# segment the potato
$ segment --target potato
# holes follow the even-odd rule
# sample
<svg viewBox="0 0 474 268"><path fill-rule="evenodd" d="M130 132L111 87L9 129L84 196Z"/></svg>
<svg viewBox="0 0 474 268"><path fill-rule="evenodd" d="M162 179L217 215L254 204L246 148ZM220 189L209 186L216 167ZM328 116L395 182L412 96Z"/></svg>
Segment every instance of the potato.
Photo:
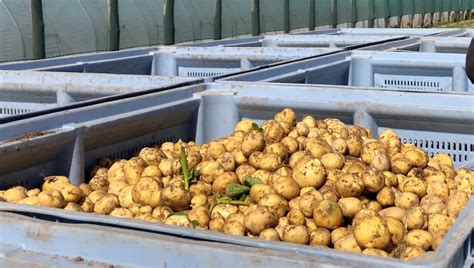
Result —
<svg viewBox="0 0 474 268"><path fill-rule="evenodd" d="M445 215L437 214L433 214L428 216L428 231L433 234L440 230L447 230L451 227L453 223L452 219Z"/></svg>
<svg viewBox="0 0 474 268"><path fill-rule="evenodd" d="M389 257L389 254L383 250L379 249L371 248L367 248L363 250L362 253L363 254L375 256L384 257Z"/></svg>
<svg viewBox="0 0 474 268"><path fill-rule="evenodd" d="M125 218L133 219L134 217L134 215L129 209L117 207L111 211L109 215L112 216L116 217Z"/></svg>
<svg viewBox="0 0 474 268"><path fill-rule="evenodd" d="M159 149L158 148L154 148L146 147L142 149L141 150L138 156L149 166L158 166L161 160L161 153Z"/></svg>
<svg viewBox="0 0 474 268"><path fill-rule="evenodd" d="M273 228L269 228L264 230L259 234L259 238L264 240L271 241L280 241L280 237L277 231Z"/></svg>
<svg viewBox="0 0 474 268"><path fill-rule="evenodd" d="M367 209L370 209L378 212L378 211L382 210L382 206L376 201L372 201L368 202L365 206L362 206Z"/></svg>
<svg viewBox="0 0 474 268"><path fill-rule="evenodd" d="M189 192L180 187L172 186L168 186L170 187L166 187L161 191L160 202L161 204L169 207L175 211L181 211L185 210L189 208L192 196Z"/></svg>
<svg viewBox="0 0 474 268"><path fill-rule="evenodd" d="M203 161L195 168L200 172L201 178L203 181L208 183L212 183L217 177L225 172L224 169L221 164L215 161Z"/></svg>
<svg viewBox="0 0 474 268"><path fill-rule="evenodd" d="M207 207L208 205L208 199L207 195L203 194L196 194L198 195L194 195L191 200L191 208L203 207Z"/></svg>
<svg viewBox="0 0 474 268"><path fill-rule="evenodd" d="M83 194L79 187L76 186L68 183L58 183L53 186L53 188L59 190L62 194L66 203L70 202L75 203L79 201L82 198Z"/></svg>
<svg viewBox="0 0 474 268"><path fill-rule="evenodd" d="M223 226L223 232L227 234L235 235L240 236L244 236L245 234L245 228L242 223L241 223L238 221L228 221L230 222L226 222Z"/></svg>
<svg viewBox="0 0 474 268"><path fill-rule="evenodd" d="M327 247L330 245L331 241L331 232L328 230L324 228L317 228L317 229L311 232L310 235L310 240L309 244L313 246L320 246Z"/></svg>
<svg viewBox="0 0 474 268"><path fill-rule="evenodd" d="M95 166L90 170L89 175L91 177L93 177L97 175L106 176L107 176L108 170L108 168L98 165L99 166Z"/></svg>
<svg viewBox="0 0 474 268"><path fill-rule="evenodd" d="M57 208L61 208L65 206L66 204L63 196L59 190L54 190L50 189L48 190L44 190L40 193L38 195L38 201L39 205L48 207Z"/></svg>
<svg viewBox="0 0 474 268"><path fill-rule="evenodd" d="M442 242L444 238L448 231L449 230L441 229L437 231L432 235L432 243L431 245L432 249L436 251L439 246Z"/></svg>
<svg viewBox="0 0 474 268"><path fill-rule="evenodd" d="M345 159L343 155L338 153L327 153L323 155L322 155L320 159L321 162L325 168L326 169L341 169L344 165Z"/></svg>
<svg viewBox="0 0 474 268"><path fill-rule="evenodd" d="M469 198L467 193L461 190L457 190L457 191L452 192L448 199L446 204L447 206L447 211L449 216L453 218L456 218L469 201Z"/></svg>
<svg viewBox="0 0 474 268"><path fill-rule="evenodd" d="M403 241L406 232L404 224L399 220L395 218L387 216L383 217L386 223L391 235L391 242L395 245L397 245Z"/></svg>
<svg viewBox="0 0 474 268"><path fill-rule="evenodd" d="M427 191L427 183L423 180L419 178L415 177L408 177L407 179L403 181L401 185L399 185L399 189L404 192L411 192L417 194L419 198L421 198L426 195Z"/></svg>
<svg viewBox="0 0 474 268"><path fill-rule="evenodd" d="M89 185L91 189L95 191L99 190L107 192L108 190L109 185L109 181L106 176L100 175L96 175L89 181ZM53 188L55 187L53 186L52 186Z"/></svg>
<svg viewBox="0 0 474 268"><path fill-rule="evenodd" d="M395 206L401 208L408 208L419 205L419 200L418 195L415 194L410 192L402 192L404 193L396 194L395 195Z"/></svg>
<svg viewBox="0 0 474 268"><path fill-rule="evenodd" d="M153 210L154 209L150 206L146 205L147 206L140 206L139 211L138 209L139 213L151 214Z"/></svg>
<svg viewBox="0 0 474 268"><path fill-rule="evenodd" d="M289 206L287 201L281 196L277 194L268 194L264 196L258 201L258 206L265 206L274 209L278 216L279 217L280 217L284 216L289 209Z"/></svg>
<svg viewBox="0 0 474 268"><path fill-rule="evenodd" d="M305 225L305 216L301 210L297 209L292 209L288 212L287 216L289 224L294 225Z"/></svg>
<svg viewBox="0 0 474 268"><path fill-rule="evenodd" d="M353 218L356 213L362 209L362 203L358 198L352 197L346 197L348 198L343 198L339 199L338 204L340 207L342 211L343 216L349 218Z"/></svg>
<svg viewBox="0 0 474 268"><path fill-rule="evenodd" d="M319 138L307 138L304 142L304 147L306 152L311 156L315 158L319 158L323 155L329 153L333 151L332 147L324 140Z"/></svg>
<svg viewBox="0 0 474 268"><path fill-rule="evenodd" d="M212 193L212 185L206 182L202 181L199 181L195 183L191 185L190 184L189 192L190 192L192 196L197 196L195 195L203 194L207 196L210 196Z"/></svg>
<svg viewBox="0 0 474 268"><path fill-rule="evenodd" d="M259 167L264 170L271 172L272 172L282 167L282 160L278 154L274 153L264 153L259 163Z"/></svg>
<svg viewBox="0 0 474 268"><path fill-rule="evenodd" d="M70 202L64 207L64 210L73 211L83 212L83 210L81 206L79 204Z"/></svg>
<svg viewBox="0 0 474 268"><path fill-rule="evenodd" d="M266 144L271 144L276 143L281 141L285 134L285 131L276 120L270 120L265 122L262 126L262 127L264 131L264 137Z"/></svg>
<svg viewBox="0 0 474 268"><path fill-rule="evenodd" d="M468 173L464 174L459 174L456 176L455 176L454 180L457 186L457 189L465 192L468 194L472 194L474 191L474 175L470 174L471 173Z"/></svg>
<svg viewBox="0 0 474 268"><path fill-rule="evenodd" d="M302 194L298 202L298 206L302 213L307 217L313 217L313 213L320 200L321 202L323 199L322 195L318 192L315 192L318 194L308 193Z"/></svg>
<svg viewBox="0 0 474 268"><path fill-rule="evenodd" d="M364 183L362 179L356 175L354 174L344 174L336 180L335 185L335 187L336 193L342 197L355 197L360 195L364 190Z"/></svg>
<svg viewBox="0 0 474 268"><path fill-rule="evenodd" d="M309 243L310 236L307 227L302 225L287 225L289 226L285 226L283 233L282 241L298 244L305 244L305 245Z"/></svg>
<svg viewBox="0 0 474 268"><path fill-rule="evenodd" d="M347 147L348 151L348 154L355 157L359 157L361 153L362 147L363 142L360 136L350 136L345 140L346 142Z"/></svg>
<svg viewBox="0 0 474 268"><path fill-rule="evenodd" d="M220 163L224 170L227 171L234 171L236 167L236 162L233 154L229 152L223 152L216 160L216 162Z"/></svg>
<svg viewBox="0 0 474 268"><path fill-rule="evenodd" d="M356 213L352 219L352 226L354 226L358 224L361 220L371 218L375 216L379 216L379 213L378 215L377 211L370 209L363 209Z"/></svg>
<svg viewBox="0 0 474 268"><path fill-rule="evenodd" d="M348 227L341 227L334 229L331 233L331 243L334 245L340 239L347 236L347 235L352 234L352 230L347 228Z"/></svg>
<svg viewBox="0 0 474 268"><path fill-rule="evenodd" d="M259 205L256 209L247 214L244 220L244 226L251 234L255 235L259 235L264 229L275 227L278 223L278 216L276 212L271 208Z"/></svg>
<svg viewBox="0 0 474 268"><path fill-rule="evenodd" d="M183 227L192 227L192 223L191 222L186 215L173 215L173 214L164 220L164 222L165 224L178 226Z"/></svg>
<svg viewBox="0 0 474 268"><path fill-rule="evenodd" d="M428 155L424 151L420 149L415 147L404 152L403 153L404 158L407 159L412 166L417 167L423 168L427 165L429 160Z"/></svg>
<svg viewBox="0 0 474 268"><path fill-rule="evenodd" d="M334 248L340 250L350 252L360 253L363 251L362 250L355 239L354 235L352 233L350 234L345 236L345 237L338 239L334 245Z"/></svg>
<svg viewBox="0 0 474 268"><path fill-rule="evenodd" d="M37 196L41 191L40 189L36 188L34 189L28 190L26 193L26 194L28 197Z"/></svg>
<svg viewBox="0 0 474 268"><path fill-rule="evenodd" d="M147 164L144 160L138 157L133 157L125 163L123 169L125 178L129 184L133 185L137 183L140 178L143 171Z"/></svg>
<svg viewBox="0 0 474 268"><path fill-rule="evenodd" d="M290 200L295 198L299 196L300 190L300 186L294 179L286 177L280 176L278 177L273 182L273 188L275 189L276 193L284 197L285 199Z"/></svg>
<svg viewBox="0 0 474 268"><path fill-rule="evenodd" d="M307 187L309 186L317 188L321 187L325 182L325 171L323 166L318 159L313 159L307 158L301 160L295 167L293 171L293 179L298 183L300 187Z"/></svg>
<svg viewBox="0 0 474 268"><path fill-rule="evenodd" d="M38 196L34 195L36 196L30 196L23 199L15 203L19 204L34 205L39 205L38 198Z"/></svg>
<svg viewBox="0 0 474 268"><path fill-rule="evenodd" d="M136 215L140 213L142 213L141 210L141 205L134 203L128 208L133 214L135 214Z"/></svg>
<svg viewBox="0 0 474 268"><path fill-rule="evenodd" d="M167 218L173 213L172 209L166 206L158 206L153 209L152 214L153 217L159 219L160 221L164 221Z"/></svg>
<svg viewBox="0 0 474 268"><path fill-rule="evenodd" d="M243 153L245 157L249 157L253 152L259 151L263 151L265 144L264 135L261 133L257 131L250 131L244 138L242 142L242 153Z"/></svg>
<svg viewBox="0 0 474 268"><path fill-rule="evenodd" d="M213 231L222 232L223 232L223 228L225 224L225 221L223 217L219 215L215 216L217 217L212 217L209 222L209 230Z"/></svg>
<svg viewBox="0 0 474 268"><path fill-rule="evenodd" d="M385 186L388 187L394 187L398 186L398 180L395 174L389 171L384 171L383 174L385 182Z"/></svg>
<svg viewBox="0 0 474 268"><path fill-rule="evenodd" d="M226 188L228 184L233 183L239 183L239 180L237 176L234 172L225 172L216 177L212 184L212 191L216 193L225 193Z"/></svg>
<svg viewBox="0 0 474 268"><path fill-rule="evenodd" d="M377 194L376 199L379 204L383 207L386 207L393 206L395 202L395 195L394 191L390 188L386 186L385 185Z"/></svg>
<svg viewBox="0 0 474 268"><path fill-rule="evenodd" d="M153 198L160 191L162 187L161 183L152 177L141 177L137 182L132 189L132 198L133 202L143 205L149 205L152 207L158 206L160 202Z"/></svg>
<svg viewBox="0 0 474 268"><path fill-rule="evenodd" d="M141 177L152 177L156 179L158 179L162 177L163 175L162 171L160 170L158 166L148 166L144 168L142 174L141 172Z"/></svg>
<svg viewBox="0 0 474 268"><path fill-rule="evenodd" d="M370 164L376 155L381 154L387 155L386 149L385 149L382 144L377 141L373 140L375 141L370 141L363 144L361 152L361 160L366 164Z"/></svg>
<svg viewBox="0 0 474 268"><path fill-rule="evenodd" d="M373 217L362 219L354 226L354 236L358 244L362 248L370 248L385 249L389 244L391 240L391 234L387 225L383 218L379 216L373 216Z"/></svg>
<svg viewBox="0 0 474 268"><path fill-rule="evenodd" d="M21 186L16 186L5 191L3 195L3 198L8 202L15 203L20 201L21 200L26 198L27 196L27 192L25 188Z"/></svg>
<svg viewBox="0 0 474 268"><path fill-rule="evenodd" d="M410 171L413 166L412 165L408 160L403 157L399 157L391 160L391 171L396 174L401 174L405 175Z"/></svg>
<svg viewBox="0 0 474 268"><path fill-rule="evenodd" d="M284 137L280 142L287 150L288 155L289 154L292 154L299 150L299 145L295 138L294 138L287 136L288 137Z"/></svg>
<svg viewBox="0 0 474 268"><path fill-rule="evenodd" d="M406 241L408 246L412 246L421 248L426 251L430 249L431 247L432 240L432 236L430 232L423 230L417 229L411 231L407 234Z"/></svg>
<svg viewBox="0 0 474 268"><path fill-rule="evenodd" d="M130 208L134 203L133 196L133 192L134 186L132 186L131 185L123 188L120 192L118 196L119 200L120 206L124 208Z"/></svg>
<svg viewBox="0 0 474 268"><path fill-rule="evenodd" d="M398 207L389 207L379 211L379 214L384 217L392 217L398 220L403 221L404 221L406 210L402 208Z"/></svg>
<svg viewBox="0 0 474 268"><path fill-rule="evenodd" d="M427 194L437 196L443 200L443 202L447 200L449 196L449 188L447 184L445 183L435 182L431 182L433 183L428 184L427 190Z"/></svg>
<svg viewBox="0 0 474 268"><path fill-rule="evenodd" d="M252 166L249 164L245 163L245 164L240 165L236 168L235 172L238 177L240 182L243 183L244 178L245 176L249 176L257 170Z"/></svg>
<svg viewBox="0 0 474 268"><path fill-rule="evenodd" d="M188 212L188 216L189 220L197 222L199 226L204 227L202 226L207 226L210 220L209 213L208 209L205 207L197 207Z"/></svg>
<svg viewBox="0 0 474 268"><path fill-rule="evenodd" d="M220 215L221 216L225 219L230 215L238 212L239 210L239 208L237 206L229 204L219 204L215 206L211 213L211 218L213 218Z"/></svg>
<svg viewBox="0 0 474 268"><path fill-rule="evenodd" d="M116 207L119 207L119 201L117 196L113 194L107 194L96 202L94 205L94 212L98 214L102 214L106 215L111 213Z"/></svg>
<svg viewBox="0 0 474 268"><path fill-rule="evenodd" d="M107 172L107 177L109 181L122 180L126 180L125 175L124 167L126 162L128 162L125 160L121 160L112 164L112 165ZM100 175L102 174L98 174L96 175Z"/></svg>
<svg viewBox="0 0 474 268"><path fill-rule="evenodd" d="M84 195L88 196L90 193L94 191L89 185L90 184L82 183L79 186L79 187Z"/></svg>
<svg viewBox="0 0 474 268"><path fill-rule="evenodd" d="M42 189L43 191L47 190L52 189L55 184L62 183L70 183L69 179L67 177L61 176L49 176L44 178L44 183L43 181Z"/></svg>
<svg viewBox="0 0 474 268"><path fill-rule="evenodd" d="M258 170L251 174L251 177L255 178L259 178L264 184L271 184L271 178L273 174L267 171L259 169L260 170Z"/></svg>
<svg viewBox="0 0 474 268"><path fill-rule="evenodd" d="M344 220L341 208L339 206L336 202L328 200L323 200L317 205L313 212L313 217L315 222L318 227L327 228L325 229L333 230L337 228L342 226Z"/></svg>
<svg viewBox="0 0 474 268"><path fill-rule="evenodd" d="M391 167L390 162L390 160L387 154L376 154L373 158L371 162L369 163L371 168L378 169L376 170L383 171L389 171Z"/></svg>
<svg viewBox="0 0 474 268"><path fill-rule="evenodd" d="M422 248L410 246L405 247L400 254L400 259L405 260L410 260L414 258L418 257L424 254L425 252Z"/></svg>
<svg viewBox="0 0 474 268"><path fill-rule="evenodd" d="M405 224L408 230L422 229L426 228L427 220L427 216L422 208L417 206L418 207L413 207L409 208L406 210L405 219Z"/></svg>
<svg viewBox="0 0 474 268"><path fill-rule="evenodd" d="M244 120L239 121L234 128L234 132L238 132L240 131L244 132L248 132L252 130L253 128L252 126L255 122L252 120L246 119L242 119Z"/></svg>
<svg viewBox="0 0 474 268"><path fill-rule="evenodd" d="M448 216L448 211L447 207L444 203L438 202L440 203L435 203L429 204L423 207L422 207L425 213L429 215L436 214L440 214Z"/></svg>
<svg viewBox="0 0 474 268"><path fill-rule="evenodd" d="M385 180L382 172L377 169L373 168L368 168L362 175L362 179L364 184L364 188L366 189L370 192L376 193L378 192L383 188L385 184Z"/></svg>
<svg viewBox="0 0 474 268"><path fill-rule="evenodd" d="M209 151L211 158L215 160L218 159L219 156L226 152L224 145L217 141L211 141L209 144Z"/></svg>
<svg viewBox="0 0 474 268"><path fill-rule="evenodd" d="M250 195L253 201L253 202L258 203L260 199L266 195L270 194L274 194L276 193L275 189L271 186L266 184L257 184L253 186L252 186L250 190Z"/></svg>
<svg viewBox="0 0 474 268"><path fill-rule="evenodd" d="M94 211L94 204L89 197L83 197L79 202L78 204L82 207L81 208L84 212L88 212L90 213Z"/></svg>

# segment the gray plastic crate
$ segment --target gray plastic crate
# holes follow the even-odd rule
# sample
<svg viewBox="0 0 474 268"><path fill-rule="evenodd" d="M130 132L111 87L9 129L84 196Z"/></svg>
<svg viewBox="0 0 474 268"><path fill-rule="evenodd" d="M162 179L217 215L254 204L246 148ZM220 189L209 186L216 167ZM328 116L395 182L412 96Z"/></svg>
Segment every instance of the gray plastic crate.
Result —
<svg viewBox="0 0 474 268"><path fill-rule="evenodd" d="M84 53L74 55L48 59L38 60L24 61L14 62L0 63L0 70L28 70L37 69L69 64L73 64L78 62L82 62L95 61L135 56L146 55L151 51L157 49L157 47L146 47L144 48L139 48L127 49L118 51L110 52Z"/></svg>
<svg viewBox="0 0 474 268"><path fill-rule="evenodd" d="M161 47L157 52L153 52L149 55L129 57L91 62L78 63L42 69L39 69L43 71L68 72L101 73L134 74L149 75L161 75L191 77L195 77L199 78L220 76L226 74L248 70L252 68L305 57L309 57L341 51L335 48L267 48L245 47L186 47Z"/></svg>
<svg viewBox="0 0 474 268"><path fill-rule="evenodd" d="M334 86L283 85L267 83L221 83L195 85L174 90L185 95L179 100L164 102L163 98L170 97L174 92L159 92L34 118L22 121L0 125L0 148L3 157L0 169L0 189L20 184L26 187L38 187L43 176L58 174L69 176L73 183L80 183L84 178L84 171L93 166L99 157L127 158L143 147L180 138L205 142L231 133L235 124L242 118L251 118L260 123L284 107L293 107L299 116L310 114L317 118L332 117L339 118L348 124L369 127L375 134L387 128L395 129L404 142L414 143L432 153L440 151L451 153L457 166L466 166L473 168L474 140L474 110L471 106L474 100L474 95L384 91L365 89L352 89ZM328 265L362 265L366 267L448 267L460 267L466 262L471 263L472 226L474 214L474 201L472 199L435 254L429 254L418 260L409 262L342 252L334 250L257 240L209 232L91 214L75 213L61 210L5 203L0 203L0 210L60 221L90 223L144 230L183 237L272 250L289 253L298 252L298 259L308 257L311 261ZM25 129L45 132L41 136L5 141L19 133L25 133ZM421 106L413 100L422 98L428 101ZM70 118L76 118L75 124L62 125L62 122L70 122ZM117 108L124 109L123 113L113 113Z"/></svg>
<svg viewBox="0 0 474 268"><path fill-rule="evenodd" d="M56 222L52 216L47 219L36 219L19 214L1 212L0 217L0 267L7 267L203 267L277 267L281 268L294 266L303 267L310 267L314 260L309 256L302 255L294 259L294 253L271 250L197 240L186 239L170 235L164 235L159 232L154 233L128 230L74 222L64 223Z"/></svg>
<svg viewBox="0 0 474 268"><path fill-rule="evenodd" d="M236 75L221 80L226 81L257 81L289 83L326 84L381 88L406 91L463 92L474 92L474 86L469 80L465 72L465 55L457 54L400 52L353 51L324 56L316 59L310 59L278 66L246 74Z"/></svg>
<svg viewBox="0 0 474 268"><path fill-rule="evenodd" d="M406 35L412 37L416 37L438 35L449 35L449 36L466 34L466 31L462 29L430 28L428 29L421 28L341 28L336 34L343 35Z"/></svg>
<svg viewBox="0 0 474 268"><path fill-rule="evenodd" d="M406 39L408 36L400 35L317 35L313 36L301 35L275 35L271 36L265 36L262 40L262 47L317 47L340 48L351 49L381 43Z"/></svg>
<svg viewBox="0 0 474 268"><path fill-rule="evenodd" d="M0 71L0 118L3 118L38 111L42 111L58 107L63 107L70 104L101 98L107 96L136 92L153 89L157 90L170 86L193 82L201 82L197 79L179 77L159 76L130 76L103 74L88 74L66 73L43 72L21 71Z"/></svg>
<svg viewBox="0 0 474 268"><path fill-rule="evenodd" d="M436 53L452 53L467 54L468 49L472 40L472 37L424 37L420 39L420 45L419 52Z"/></svg>

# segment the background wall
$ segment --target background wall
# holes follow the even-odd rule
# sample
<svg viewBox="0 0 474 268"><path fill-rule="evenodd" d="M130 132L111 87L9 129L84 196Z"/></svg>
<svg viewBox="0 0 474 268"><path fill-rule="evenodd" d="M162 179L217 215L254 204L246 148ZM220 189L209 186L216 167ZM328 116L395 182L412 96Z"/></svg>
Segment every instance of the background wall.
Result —
<svg viewBox="0 0 474 268"><path fill-rule="evenodd" d="M354 26L399 27L428 27L435 23L469 19L474 8L474 0L67 0L0 0L0 61L20 60L53 57L85 52L113 50L120 48L125 48L211 39L217 39L271 32L288 32L298 30L312 30L318 27Z"/></svg>

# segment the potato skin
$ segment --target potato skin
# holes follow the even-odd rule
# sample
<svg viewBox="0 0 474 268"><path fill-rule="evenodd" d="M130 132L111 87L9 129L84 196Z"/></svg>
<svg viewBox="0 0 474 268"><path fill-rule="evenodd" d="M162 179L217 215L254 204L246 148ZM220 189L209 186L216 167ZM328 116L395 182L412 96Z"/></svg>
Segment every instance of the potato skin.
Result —
<svg viewBox="0 0 474 268"><path fill-rule="evenodd" d="M356 175L351 173L352 174L345 174L338 178L335 183L335 189L338 195L342 196L343 197L355 197L361 195L364 190L364 183L362 179Z"/></svg>
<svg viewBox="0 0 474 268"><path fill-rule="evenodd" d="M389 245L391 238L391 234L387 225L383 218L379 216L374 216L372 217L363 219L358 222L354 227L354 236L358 244L362 248L370 248L385 249Z"/></svg>
<svg viewBox="0 0 474 268"><path fill-rule="evenodd" d="M331 233L328 229L322 228L317 228L310 233L310 245L316 246L320 246L327 247L330 245L331 241Z"/></svg>
<svg viewBox="0 0 474 268"><path fill-rule="evenodd" d="M175 186L171 185L173 186L165 187L161 192L160 201L162 205L168 206L169 207L175 211L182 211L188 209L191 201L191 194L187 191L180 187Z"/></svg>
<svg viewBox="0 0 474 268"><path fill-rule="evenodd" d="M334 248L339 250L351 252L360 253L362 252L362 250L355 239L353 233L351 233L342 238L338 239L334 245Z"/></svg>
<svg viewBox="0 0 474 268"><path fill-rule="evenodd" d="M240 236L244 236L245 234L245 228L242 223L241 223L238 221L229 221L231 222L226 222L223 226L223 232L227 234L235 235Z"/></svg>
<svg viewBox="0 0 474 268"><path fill-rule="evenodd" d="M325 182L325 171L323 166L321 162L317 159L305 158L298 162L293 171L293 179L298 183L301 188L310 186L317 188L321 187Z"/></svg>
<svg viewBox="0 0 474 268"><path fill-rule="evenodd" d="M38 195L38 201L39 205L48 207L57 208L61 208L65 206L66 204L64 200L64 198L60 191L56 190L50 190L44 190L40 193Z"/></svg>
<svg viewBox="0 0 474 268"><path fill-rule="evenodd" d="M310 236L308 230L306 226L298 225L290 225L286 226L283 232L283 236L282 239L283 241L298 244L303 244L305 245L309 243Z"/></svg>
<svg viewBox="0 0 474 268"><path fill-rule="evenodd" d="M327 228L325 229L333 230L341 226L344 222L342 210L336 202L329 200L323 200L316 206L313 212L313 217L315 222L318 227Z"/></svg>
<svg viewBox="0 0 474 268"><path fill-rule="evenodd" d="M113 194L107 194L107 195L98 200L94 205L94 212L98 214L102 214L106 215L110 214L113 210L119 206L119 201L117 196Z"/></svg>
<svg viewBox="0 0 474 268"><path fill-rule="evenodd" d="M258 207L247 215L246 216L244 222L245 227L250 233L254 235L258 235L266 229L274 227L278 224L278 218L276 213L273 209L266 207L262 206L258 206Z"/></svg>
<svg viewBox="0 0 474 268"><path fill-rule="evenodd" d="M259 238L264 240L271 241L280 241L280 237L278 232L273 228L269 228L264 230L259 234Z"/></svg>
<svg viewBox="0 0 474 268"><path fill-rule="evenodd" d="M7 202L15 203L18 202L27 197L27 192L25 188L21 186L17 186L9 189L4 192L3 197Z"/></svg>
<svg viewBox="0 0 474 268"><path fill-rule="evenodd" d="M432 240L433 238L431 233L427 231L419 229L418 229L408 232L406 240L407 241L407 245L421 248L426 251L430 249L431 248Z"/></svg>

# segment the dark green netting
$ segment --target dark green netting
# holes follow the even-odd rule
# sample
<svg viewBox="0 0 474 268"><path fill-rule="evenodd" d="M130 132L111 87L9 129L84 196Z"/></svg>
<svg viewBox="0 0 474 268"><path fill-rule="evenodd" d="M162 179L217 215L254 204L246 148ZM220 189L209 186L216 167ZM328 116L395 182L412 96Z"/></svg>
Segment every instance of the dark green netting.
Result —
<svg viewBox="0 0 474 268"><path fill-rule="evenodd" d="M222 37L224 38L234 36L247 34L251 33L251 3L249 0L245 1L226 0L222 0Z"/></svg>
<svg viewBox="0 0 474 268"><path fill-rule="evenodd" d="M309 4L309 0L290 0L289 2L290 14L290 29L297 29L301 28L308 27L309 12L308 9Z"/></svg>
<svg viewBox="0 0 474 268"><path fill-rule="evenodd" d="M443 10L443 0L434 0L434 12L442 12Z"/></svg>
<svg viewBox="0 0 474 268"><path fill-rule="evenodd" d="M456 11L457 13L460 9L460 0L451 0L451 11Z"/></svg>
<svg viewBox="0 0 474 268"><path fill-rule="evenodd" d="M260 0L260 32L283 31L284 27L283 25L284 21L283 0Z"/></svg>
<svg viewBox="0 0 474 268"><path fill-rule="evenodd" d="M374 19L374 0L356 0L356 21L359 21L370 20Z"/></svg>
<svg viewBox="0 0 474 268"><path fill-rule="evenodd" d="M357 16L356 4L355 0L337 0L337 24L348 23L350 22L354 23L358 20L356 20Z"/></svg>
<svg viewBox="0 0 474 268"><path fill-rule="evenodd" d="M402 14L402 0L388 0L389 2L389 7L390 17L394 17L401 16ZM443 0L438 0L441 1Z"/></svg>
<svg viewBox="0 0 474 268"><path fill-rule="evenodd" d="M434 0L425 0L424 3L425 13L434 13Z"/></svg>
<svg viewBox="0 0 474 268"><path fill-rule="evenodd" d="M451 9L451 1L449 0L443 0L442 3L442 11L445 12L450 11Z"/></svg>
<svg viewBox="0 0 474 268"><path fill-rule="evenodd" d="M414 14L424 14L425 12L425 4L423 0L415 0L414 3Z"/></svg>
<svg viewBox="0 0 474 268"><path fill-rule="evenodd" d="M389 0L374 0L374 17L375 19L384 18L389 18L390 16Z"/></svg>
<svg viewBox="0 0 474 268"><path fill-rule="evenodd" d="M315 3L315 25L317 26L332 25L336 24L337 20L336 21L335 1L333 0L316 0Z"/></svg>
<svg viewBox="0 0 474 268"><path fill-rule="evenodd" d="M402 0L402 15L413 15L414 13L414 1L422 1L420 0Z"/></svg>

